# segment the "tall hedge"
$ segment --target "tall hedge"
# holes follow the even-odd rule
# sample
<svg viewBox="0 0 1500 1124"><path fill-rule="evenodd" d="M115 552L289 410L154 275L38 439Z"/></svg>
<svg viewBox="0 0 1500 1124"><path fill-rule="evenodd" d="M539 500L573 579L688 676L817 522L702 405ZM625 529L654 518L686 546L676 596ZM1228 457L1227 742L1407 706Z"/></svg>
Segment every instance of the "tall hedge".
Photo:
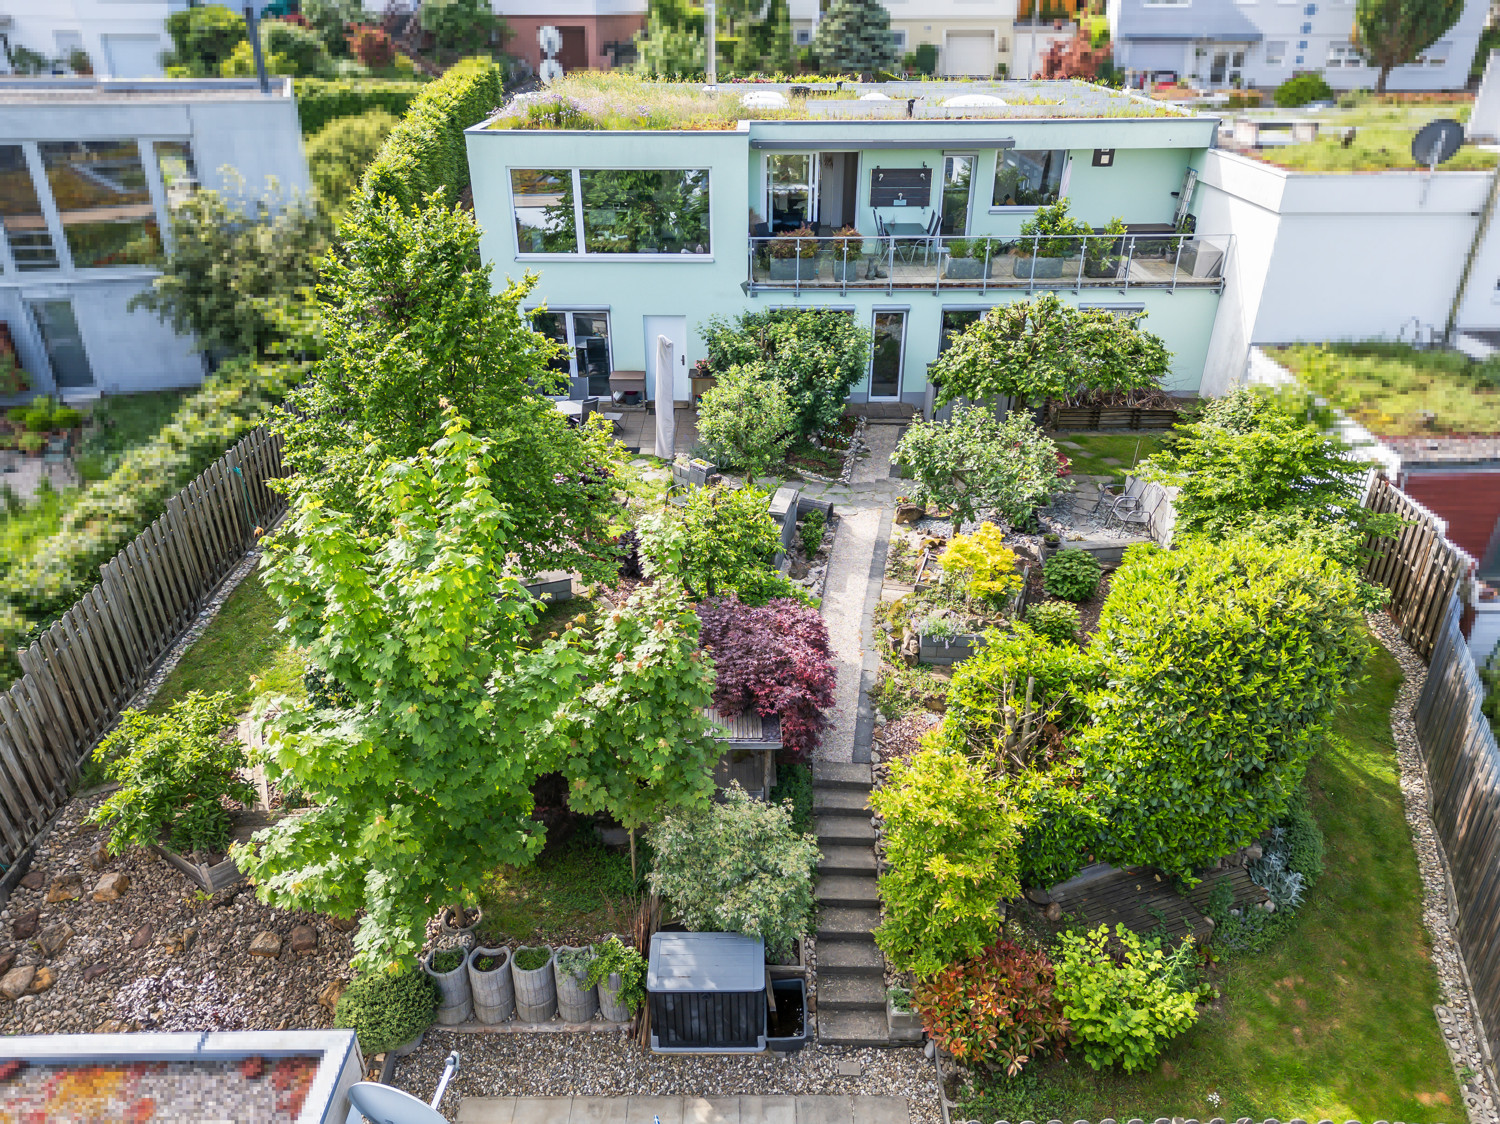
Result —
<svg viewBox="0 0 1500 1124"><path fill-rule="evenodd" d="M313 135L331 120L360 115L372 109L380 108L397 117L401 117L428 83L419 80L335 79L298 78L295 83L297 106L302 134L306 137Z"/></svg>
<svg viewBox="0 0 1500 1124"><path fill-rule="evenodd" d="M366 172L363 189L368 193L392 195L404 208L413 210L436 189L447 189L451 201L470 181L463 130L480 122L499 106L504 92L501 69L490 59L473 58L458 63L440 78L424 87Z"/></svg>

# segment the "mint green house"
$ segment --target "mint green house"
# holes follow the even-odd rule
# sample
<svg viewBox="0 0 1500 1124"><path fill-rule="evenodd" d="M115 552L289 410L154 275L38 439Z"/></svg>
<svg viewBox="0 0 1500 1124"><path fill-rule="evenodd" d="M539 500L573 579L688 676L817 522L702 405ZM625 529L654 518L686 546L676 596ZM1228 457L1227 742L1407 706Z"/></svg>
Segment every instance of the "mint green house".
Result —
<svg viewBox="0 0 1500 1124"><path fill-rule="evenodd" d="M1233 243L1228 233L1194 232L1190 206L1197 165L1214 142L1219 121L1079 82L939 83L795 87L757 84L709 94L696 87L587 77L518 99L465 134L482 252L497 284L535 272L534 325L567 346L572 397L609 394L643 373L652 395L660 364L670 364L675 399L689 399L691 365L704 355L702 329L709 317L765 308L816 307L846 310L875 333L871 369L850 400L931 405L927 370L948 338L990 307L1051 290L1075 305L1147 312L1146 326L1161 336L1174 356L1168 390L1197 393ZM1081 226L1064 238L1022 233L1038 206L1063 199ZM1101 232L1115 217L1126 223L1126 234Z"/></svg>

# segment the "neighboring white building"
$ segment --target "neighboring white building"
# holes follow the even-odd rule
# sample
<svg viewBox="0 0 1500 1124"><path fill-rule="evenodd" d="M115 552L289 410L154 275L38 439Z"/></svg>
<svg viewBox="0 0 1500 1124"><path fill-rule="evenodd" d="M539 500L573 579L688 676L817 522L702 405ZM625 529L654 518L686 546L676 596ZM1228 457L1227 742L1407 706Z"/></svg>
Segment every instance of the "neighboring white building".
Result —
<svg viewBox="0 0 1500 1124"><path fill-rule="evenodd" d="M951 77L994 78L1002 65L1009 76L1029 76L1013 68L1011 60L1018 0L881 0L889 14L893 39L899 55L903 55L926 43L938 48L936 75ZM810 46L821 16L819 0L789 0L789 12L795 47Z"/></svg>
<svg viewBox="0 0 1500 1124"><path fill-rule="evenodd" d="M1116 65L1142 80L1179 79L1210 88L1243 87L1275 88L1299 72L1319 71L1335 90L1373 88L1379 76L1353 45L1355 0L1108 0L1107 10ZM1488 13L1488 0L1469 0L1455 26L1416 62L1392 71L1386 88L1394 91L1463 89Z"/></svg>
<svg viewBox="0 0 1500 1124"><path fill-rule="evenodd" d="M274 79L271 94L262 94L253 80L187 80L123 83L78 79L15 78L0 82L0 314L37 389L73 397L197 384L204 364L191 339L178 335L149 311L128 311L129 299L151 285L169 237L169 207L173 199L203 186L230 190L229 169L239 173L249 193L264 194L268 177L275 177L285 193L308 191L309 179L290 79Z"/></svg>
<svg viewBox="0 0 1500 1124"><path fill-rule="evenodd" d="M0 32L7 50L0 54L0 71L9 71L8 53L20 46L50 59L64 58L77 47L89 55L95 76L120 79L160 78L164 73L159 57L173 46L164 26L169 13L189 7L188 0L6 0L0 15Z"/></svg>

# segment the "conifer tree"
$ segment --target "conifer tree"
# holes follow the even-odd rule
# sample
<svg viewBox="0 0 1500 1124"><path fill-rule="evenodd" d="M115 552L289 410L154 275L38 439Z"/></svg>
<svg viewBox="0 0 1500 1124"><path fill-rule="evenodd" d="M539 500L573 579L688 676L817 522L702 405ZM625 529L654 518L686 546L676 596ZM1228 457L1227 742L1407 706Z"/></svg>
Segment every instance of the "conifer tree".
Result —
<svg viewBox="0 0 1500 1124"><path fill-rule="evenodd" d="M893 71L897 64L897 55L890 29L889 15L879 0L834 0L818 27L813 46L822 73L848 73L871 77L880 71Z"/></svg>

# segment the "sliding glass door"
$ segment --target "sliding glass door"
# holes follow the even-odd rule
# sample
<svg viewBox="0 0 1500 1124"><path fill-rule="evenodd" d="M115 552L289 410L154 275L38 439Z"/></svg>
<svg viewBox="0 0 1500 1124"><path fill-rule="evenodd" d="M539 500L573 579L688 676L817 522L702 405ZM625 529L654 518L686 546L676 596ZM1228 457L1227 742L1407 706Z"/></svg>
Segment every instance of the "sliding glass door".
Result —
<svg viewBox="0 0 1500 1124"><path fill-rule="evenodd" d="M906 311L876 311L873 318L873 339L869 396L871 400L898 400L901 393Z"/></svg>

